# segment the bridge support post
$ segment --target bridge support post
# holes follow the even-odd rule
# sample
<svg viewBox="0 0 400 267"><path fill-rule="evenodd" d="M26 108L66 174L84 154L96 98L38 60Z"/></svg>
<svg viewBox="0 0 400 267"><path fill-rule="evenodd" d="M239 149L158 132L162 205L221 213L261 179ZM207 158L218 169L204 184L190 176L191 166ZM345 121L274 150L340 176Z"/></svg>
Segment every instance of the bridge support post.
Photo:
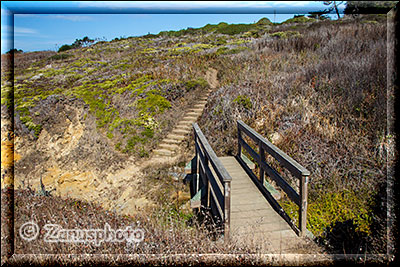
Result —
<svg viewBox="0 0 400 267"><path fill-rule="evenodd" d="M259 176L261 184L264 185L264 170L261 163L266 161L265 156L265 152L261 142L259 142L259 152L260 156L259 161L259 165L260 171L259 169L260 174Z"/></svg>
<svg viewBox="0 0 400 267"><path fill-rule="evenodd" d="M231 204L230 198L231 190L231 181L229 180L224 182L224 228L224 242L228 242L228 241L230 237L230 224Z"/></svg>
<svg viewBox="0 0 400 267"><path fill-rule="evenodd" d="M237 152L238 158L241 158L242 148L241 143L242 139L242 135L239 125L239 121L238 124L238 128L237 126L238 130L238 154Z"/></svg>
<svg viewBox="0 0 400 267"><path fill-rule="evenodd" d="M210 190L211 190L210 182L207 176L205 174L206 181L206 185L205 183L206 188L205 193L206 191L205 202L207 207L211 207L210 198L210 194L211 194ZM204 162L205 166L208 166L209 164L208 158L206 157L205 156Z"/></svg>
<svg viewBox="0 0 400 267"><path fill-rule="evenodd" d="M198 189L199 184L198 180L197 163L197 155L192 159L191 166L191 174L193 178L192 177L193 185L193 190L194 194L196 194L199 188Z"/></svg>
<svg viewBox="0 0 400 267"><path fill-rule="evenodd" d="M308 202L307 204L308 186L308 176L302 175L300 181L300 188L301 204L299 212L299 222L300 232L300 236L304 237L306 233L307 212L307 208Z"/></svg>

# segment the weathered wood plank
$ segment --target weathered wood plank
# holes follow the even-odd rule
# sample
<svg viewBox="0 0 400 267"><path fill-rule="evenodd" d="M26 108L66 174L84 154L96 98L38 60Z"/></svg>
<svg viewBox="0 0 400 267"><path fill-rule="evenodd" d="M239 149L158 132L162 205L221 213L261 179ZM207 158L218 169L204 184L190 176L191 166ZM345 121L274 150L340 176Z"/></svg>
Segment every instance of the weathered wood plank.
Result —
<svg viewBox="0 0 400 267"><path fill-rule="evenodd" d="M200 141L201 146L204 148L204 151L207 156L210 160L210 162L212 165L218 176L221 180L222 181L226 180L230 180L232 179L229 174L226 170L213 150L197 124L198 123L193 123L192 125L195 132Z"/></svg>
<svg viewBox="0 0 400 267"><path fill-rule="evenodd" d="M297 177L299 178L304 175L305 176L310 175L310 172L282 151L266 139L251 128L240 120L236 123L238 124L238 128L244 132L250 137L257 143L260 142L265 151L271 155L276 159L284 166L289 170Z"/></svg>
<svg viewBox="0 0 400 267"><path fill-rule="evenodd" d="M246 172L236 158L230 157L221 157L220 160L232 177L231 186L231 214L230 229L231 237L245 244L256 244L265 247L265 251L269 253L281 253L285 251L290 251L291 247L295 246L302 242L301 238L293 231L291 227L272 207Z"/></svg>
<svg viewBox="0 0 400 267"><path fill-rule="evenodd" d="M250 209L243 211L236 210L232 210L231 213L238 213L234 215L237 218L249 218L247 217L258 215L256 216L266 217L274 213L275 212L271 209L265 209L265 206L264 209Z"/></svg>
<svg viewBox="0 0 400 267"><path fill-rule="evenodd" d="M265 170L266 174L271 178L282 188L292 201L293 201L298 205L300 205L300 197L298 193L279 175L275 169L270 166L265 162L262 162L263 170Z"/></svg>
<svg viewBox="0 0 400 267"><path fill-rule="evenodd" d="M204 187L204 198L202 197L201 201L202 205L211 208L212 215L219 217L219 218L223 224L223 228L225 241L229 240L230 228L231 200L231 182L232 178L223 166L200 129L196 123L192 124L194 133L196 157L200 163L196 167L196 175L199 174L201 178L200 180Z"/></svg>
<svg viewBox="0 0 400 267"><path fill-rule="evenodd" d="M259 233L276 232L281 231L288 230L287 225L285 224L279 223L279 220L274 220L266 221L250 219L239 219L231 223L231 229L234 234L235 230L240 230L244 233L258 232Z"/></svg>
<svg viewBox="0 0 400 267"><path fill-rule="evenodd" d="M242 147L258 162L261 167L262 170L266 172L266 174L276 182L287 194L291 199L293 201L298 205L300 205L300 197L296 191L277 173L275 169L268 165L265 161L261 161L260 157L247 143L242 140Z"/></svg>

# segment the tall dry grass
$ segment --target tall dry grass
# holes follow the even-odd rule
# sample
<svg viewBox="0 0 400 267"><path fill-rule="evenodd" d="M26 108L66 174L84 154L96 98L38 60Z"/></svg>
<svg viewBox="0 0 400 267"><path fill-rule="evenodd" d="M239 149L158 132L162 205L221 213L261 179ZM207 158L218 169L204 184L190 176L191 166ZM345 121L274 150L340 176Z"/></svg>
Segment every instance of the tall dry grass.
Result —
<svg viewBox="0 0 400 267"><path fill-rule="evenodd" d="M235 155L237 148L236 120L241 119L270 140L311 172L311 182L309 186L309 202L317 201L329 193L354 192L361 208L365 208L373 219L368 221L368 227L385 227L385 213L374 210L375 205L385 204L385 192L379 189L385 187L388 145L392 137L386 134L386 22L372 23L348 20L343 22L325 22L321 25L316 24L300 31L300 35L287 38L277 38L267 37L254 43L254 52L217 59L216 63L219 73L221 87L213 93L200 122L200 126L209 140L211 145L219 155ZM386 237L376 232L365 238L363 245ZM247 107L236 100L244 95L251 100L251 108ZM384 246L369 247L369 251L385 251ZM293 185L295 182L286 176ZM350 206L343 210L352 210ZM288 30L281 25L281 30Z"/></svg>

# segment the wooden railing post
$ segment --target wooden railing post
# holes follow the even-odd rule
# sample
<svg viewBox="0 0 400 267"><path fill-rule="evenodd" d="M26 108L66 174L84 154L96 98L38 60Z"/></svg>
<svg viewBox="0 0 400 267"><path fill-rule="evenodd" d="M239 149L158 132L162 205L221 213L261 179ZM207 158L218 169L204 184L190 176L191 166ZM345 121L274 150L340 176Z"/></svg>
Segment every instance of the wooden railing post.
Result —
<svg viewBox="0 0 400 267"><path fill-rule="evenodd" d="M224 240L226 243L229 239L230 231L230 223L231 203L230 199L231 191L231 182L232 181L228 180L224 182L224 227Z"/></svg>
<svg viewBox="0 0 400 267"><path fill-rule="evenodd" d="M225 235L225 241L229 237L230 223L230 199L231 181L232 179L211 147L201 130L196 123L192 123L195 134L195 141L197 161L197 167L199 174L199 180L201 184L199 188L203 188L204 192L201 198L201 206L209 208L213 216L218 216L218 219L221 219L224 225L223 228ZM222 189L219 184L217 180L222 184Z"/></svg>
<svg viewBox="0 0 400 267"><path fill-rule="evenodd" d="M307 191L309 171L302 166L250 127L240 120L238 120L238 154L237 159L245 170L259 187L259 188L276 207L283 211L283 217L299 235L303 236L306 234L307 210ZM265 187L264 183L265 175L267 175L276 182L279 187L283 190L292 201L298 205L299 209L299 227L293 224L289 216L285 213L280 205ZM294 176L300 180L300 186L299 193L294 190L277 171L266 162L265 153L267 153L277 161ZM251 155L254 161L258 163L260 169L259 173L259 177L255 174L241 158L242 148ZM258 154L242 137L243 133L255 142L259 148Z"/></svg>
<svg viewBox="0 0 400 267"><path fill-rule="evenodd" d="M308 202L307 204L308 190L308 176L304 175L302 175L300 181L300 189L301 205L299 211L299 222L300 232L300 236L305 236L306 232L307 212L307 208Z"/></svg>
<svg viewBox="0 0 400 267"><path fill-rule="evenodd" d="M198 152L196 146L195 148L195 156L191 163L191 172L193 179L196 182L194 183L193 184L195 194L198 192L199 188L199 182L198 165ZM195 132L194 133L194 140L196 144L197 142L197 136Z"/></svg>
<svg viewBox="0 0 400 267"><path fill-rule="evenodd" d="M241 144L242 137L241 130L239 125L239 121L237 122L238 126L237 125L238 133L238 157L241 158L242 149Z"/></svg>
<svg viewBox="0 0 400 267"><path fill-rule="evenodd" d="M264 171L262 162L266 161L265 156L265 152L261 142L259 142L259 152L260 158L258 164L259 162L259 169L260 167L259 173L260 173L259 177L261 184L264 184Z"/></svg>
<svg viewBox="0 0 400 267"><path fill-rule="evenodd" d="M206 188L205 193L206 191L206 197L205 195L207 207L210 207L211 203L210 202L210 197L211 191L210 193L211 187L210 182L207 176L208 175L205 175L206 179L206 185L205 183ZM205 155L204 165L207 166L209 166L209 161L207 155Z"/></svg>

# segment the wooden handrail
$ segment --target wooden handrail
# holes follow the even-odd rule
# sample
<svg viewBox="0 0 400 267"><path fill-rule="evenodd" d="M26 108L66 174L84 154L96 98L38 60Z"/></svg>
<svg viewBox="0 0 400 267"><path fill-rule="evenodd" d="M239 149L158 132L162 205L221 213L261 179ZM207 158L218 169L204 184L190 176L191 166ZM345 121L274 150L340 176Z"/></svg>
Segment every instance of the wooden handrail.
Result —
<svg viewBox="0 0 400 267"><path fill-rule="evenodd" d="M196 123L192 123L195 143L195 157L192 166L192 174L198 174L198 178L205 188L205 194L201 201L203 206L210 208L212 213L222 219L222 222L224 226L224 236L225 240L229 240L230 224L230 219L231 203L230 199L231 195L231 177L213 150L199 127ZM220 189L219 183L223 185ZM199 190L200 186L195 190Z"/></svg>
<svg viewBox="0 0 400 267"><path fill-rule="evenodd" d="M299 206L299 229L297 229L295 225L290 225L298 231L301 236L305 236L306 230L307 202L307 190L309 171L294 160L242 121L238 119L237 123L238 129L238 153L237 158L248 174L255 179L254 179L262 191L266 192L264 185L264 175L265 173L279 185L285 192L291 200ZM265 151L273 157L284 167L289 170L292 174L300 180L300 192L298 193L285 181L277 171L266 162L265 155ZM245 164L241 158L242 148L244 148L258 164L260 169L260 174L258 179L251 169ZM244 133L252 139L259 147L259 154L242 138L242 133ZM285 218L291 222L290 217L280 208L280 211ZM275 206L279 206L275 199L268 196Z"/></svg>
<svg viewBox="0 0 400 267"><path fill-rule="evenodd" d="M306 176L310 175L310 172L290 157L285 153L262 136L242 121L238 119L238 130L245 132L245 133L257 143L261 143L261 144L265 151L271 155L277 160L295 176L299 178L303 175Z"/></svg>

